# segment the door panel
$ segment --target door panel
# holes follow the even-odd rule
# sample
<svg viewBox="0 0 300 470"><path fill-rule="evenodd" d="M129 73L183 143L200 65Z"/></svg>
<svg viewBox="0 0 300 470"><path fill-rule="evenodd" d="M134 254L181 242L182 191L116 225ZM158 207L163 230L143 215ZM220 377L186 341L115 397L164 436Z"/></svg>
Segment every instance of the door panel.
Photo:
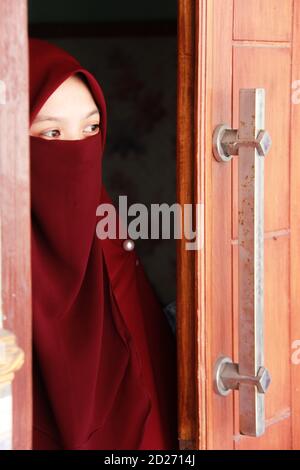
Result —
<svg viewBox="0 0 300 470"><path fill-rule="evenodd" d="M234 127L238 127L238 92L240 88L257 88L261 87L266 89L266 126L272 137L272 147L265 159L265 362L267 369L271 371L272 383L265 396L266 410L267 430L264 436L254 439L254 444L250 443L251 438L239 437L237 448L249 448L249 445L258 448L272 448L276 439L276 431L272 432L272 438L269 437L269 427L273 426L280 435L283 426L282 421L287 420L290 424L291 414L290 392L291 386L290 336L289 281L290 274L289 267L290 233L289 217L290 193L289 189L290 153L290 117L291 107L290 78L291 47L269 47L263 43L259 48L233 44L233 119ZM233 160L233 240L237 242L238 214L238 159ZM290 425L285 428L285 442L281 443L281 448L290 448L292 431ZM236 304L235 315L234 338L238 338L238 313ZM238 281L237 255L233 267L236 286ZM234 360L238 362L237 347ZM235 433L238 434L238 421L237 419ZM238 404L238 392L234 398ZM237 405L235 412L237 417L238 411Z"/></svg>
<svg viewBox="0 0 300 470"><path fill-rule="evenodd" d="M291 151L290 147L291 127L290 117L292 104L291 99L291 79L292 41L287 44L277 42L291 40L292 22L292 2L287 1L275 6L274 2L246 2L241 10L241 2L235 2L235 34L241 39L254 40L254 44L239 42L239 44L233 43L233 123L235 128L238 124L238 89L243 88L266 88L266 126L272 137L273 145L265 160L265 353L266 367L271 371L272 383L266 395L266 411L267 429L265 434L259 438L240 437L236 442L236 448L276 448L275 442L279 442L279 448L292 448L291 405L291 380L290 293L290 169ZM233 178L234 182L233 201L233 239L237 239L237 179L238 159L233 160ZM238 336L236 308L234 338ZM269 24L265 36L260 35L264 31L263 24ZM238 36L238 23L245 32ZM266 42L256 43L262 39L273 42L272 46ZM236 433L238 433L238 419L236 419ZM234 272L237 272L237 263L234 263ZM251 18L246 25L243 19ZM238 403L238 392L234 398ZM238 416L237 406L234 414ZM234 358L238 363L238 355ZM234 277L237 283L237 273Z"/></svg>
<svg viewBox="0 0 300 470"><path fill-rule="evenodd" d="M238 434L234 436L234 449L239 450L269 450L267 449L276 450L291 450L290 427L290 420L280 420L279 416L279 421L276 427L272 426L272 422L267 423L267 437L263 436L255 439L247 436L242 436Z"/></svg>
<svg viewBox="0 0 300 470"><path fill-rule="evenodd" d="M279 236L275 235L265 239L265 350L265 365L271 374L272 381L265 397L266 433L258 438L239 435L238 406L238 392L234 395L235 407L235 448L240 449L261 449L276 448L275 441L280 442L280 449L291 449L291 417L290 352L289 309L289 237ZM237 301L235 301L234 310L234 338L238 338L238 310ZM237 244L235 247L234 280L233 284L237 286ZM234 358L238 363L238 352L236 343ZM285 434L281 436L283 430Z"/></svg>
<svg viewBox="0 0 300 470"><path fill-rule="evenodd" d="M289 171L290 165L289 156L291 93L291 79L290 74L291 48L271 47L237 47L234 43L233 52L233 123L234 127L238 126L238 94L240 88L266 88L266 127L272 137L272 146L265 160L265 231L285 229L289 228ZM238 159L233 159L233 176L234 180L233 207L233 238L237 237L238 216L237 203L237 175Z"/></svg>
<svg viewBox="0 0 300 470"><path fill-rule="evenodd" d="M197 423L189 422L190 441L195 443L195 449L300 449L300 365L293 364L291 360L293 341L300 339L300 236L300 169L299 158L300 104L294 105L292 99L292 83L300 79L300 2L268 0L183 0L179 3L182 12L188 12L192 5L195 10L193 29L196 48L188 51L194 59L194 79L185 84L194 90L193 111L194 149L178 149L179 169L179 182L181 171L189 172L184 161L194 160L194 193L189 202L204 202L205 221L203 250L195 253L194 283L187 279L184 272L179 275L179 323L184 324L184 310L180 308L181 290L196 290L193 307L196 313L194 336L184 326L179 333L185 336L185 344L195 344L195 364L189 364L190 371L194 368L197 379L195 384L198 407L194 414ZM272 382L265 395L266 429L265 434L257 438L241 435L239 431L238 391L221 398L213 389L214 366L217 359L224 354L238 361L238 155L226 163L217 162L212 155L212 136L215 126L224 122L237 130L238 124L239 92L240 88L264 88L266 92L266 118L265 127L270 133L273 144L265 159L264 234L264 296L265 366L270 371ZM185 352L179 345L179 366L185 367ZM182 117L190 104L181 100L178 112ZM183 32L188 23L181 21L178 32ZM182 82L177 94L184 95ZM179 74L181 69L181 59L179 55ZM179 439L182 433L180 420Z"/></svg>
<svg viewBox="0 0 300 470"><path fill-rule="evenodd" d="M241 40L286 41L291 41L292 24L293 0L286 0L282 1L274 0L234 0L234 39Z"/></svg>

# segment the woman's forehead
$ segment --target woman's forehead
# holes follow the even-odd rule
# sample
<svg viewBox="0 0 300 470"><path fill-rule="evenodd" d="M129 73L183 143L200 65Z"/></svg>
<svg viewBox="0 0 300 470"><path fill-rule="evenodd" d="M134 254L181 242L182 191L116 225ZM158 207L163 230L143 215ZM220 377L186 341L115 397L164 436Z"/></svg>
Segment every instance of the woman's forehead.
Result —
<svg viewBox="0 0 300 470"><path fill-rule="evenodd" d="M48 117L54 117L58 120L63 119L63 117L71 113L74 113L74 117L81 116L83 119L88 117L93 114L99 113L96 103L90 90L86 83L81 78L78 74L75 74L66 79L49 97L41 108L35 120L44 120Z"/></svg>

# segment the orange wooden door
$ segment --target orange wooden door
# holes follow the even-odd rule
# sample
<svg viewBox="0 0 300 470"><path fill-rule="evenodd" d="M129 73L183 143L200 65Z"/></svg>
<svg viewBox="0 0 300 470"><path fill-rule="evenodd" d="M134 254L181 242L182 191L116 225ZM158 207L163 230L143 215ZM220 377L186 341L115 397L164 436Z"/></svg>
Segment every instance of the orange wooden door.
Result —
<svg viewBox="0 0 300 470"><path fill-rule="evenodd" d="M300 142L299 138L300 124L299 84L300 76L300 0L179 0L178 85L178 198L181 203L200 202L204 204L204 247L197 252L186 252L182 240L178 244L178 313L179 435L181 448L212 449L300 449L300 367L298 350L300 342ZM238 404L239 392L235 391L224 397L216 394L213 387L215 361L222 355L230 356L237 364L239 359L238 342L238 242L238 156L226 163L217 162L212 155L212 137L215 126L225 122L235 129L239 127L239 90L243 88L264 88L266 93L266 127L272 138L272 148L265 158L264 221L264 333L265 364L272 378L271 384L265 395L266 431L261 437L251 437L240 433Z"/></svg>
<svg viewBox="0 0 300 470"><path fill-rule="evenodd" d="M28 66L27 43L27 0L1 0L0 5L0 225L1 229L0 258L1 265L0 274L1 280L0 285L3 316L3 323L0 317L1 351L5 338L2 327L15 335L17 343L25 354L25 360L21 369L17 372L13 381L12 396L13 416L9 416L11 399L5 388L0 399L0 447L4 449L8 445L16 449L30 449L32 428L31 365L31 284L30 261L30 227L28 117ZM0 353L0 377L2 382L2 371L7 368L6 360L11 354L3 357ZM12 443L10 437L11 433L12 424Z"/></svg>

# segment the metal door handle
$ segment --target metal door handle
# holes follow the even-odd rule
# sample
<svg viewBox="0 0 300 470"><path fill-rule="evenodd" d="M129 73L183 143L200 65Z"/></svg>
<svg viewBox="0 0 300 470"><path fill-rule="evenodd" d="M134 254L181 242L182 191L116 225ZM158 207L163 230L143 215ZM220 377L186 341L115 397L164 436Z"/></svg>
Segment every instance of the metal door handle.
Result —
<svg viewBox="0 0 300 470"><path fill-rule="evenodd" d="M220 162L228 162L234 154L239 156L238 173L238 255L239 339L238 364L233 363L229 357L223 356L219 357L215 364L214 385L216 393L225 396L232 390L239 389L239 411L240 433L252 436L259 436L265 432L265 423L264 395L270 383L270 376L268 371L264 366L264 157L268 152L271 145L271 139L268 132L264 130L265 120L265 90L261 88L255 89L240 89L239 98L239 129L235 130L223 124L216 127L213 137L213 152L216 159Z"/></svg>

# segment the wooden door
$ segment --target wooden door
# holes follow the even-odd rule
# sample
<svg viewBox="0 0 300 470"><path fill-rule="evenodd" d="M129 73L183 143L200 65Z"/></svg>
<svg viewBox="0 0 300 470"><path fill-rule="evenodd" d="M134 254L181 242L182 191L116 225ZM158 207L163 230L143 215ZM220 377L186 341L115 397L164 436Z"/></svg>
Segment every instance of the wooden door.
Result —
<svg viewBox="0 0 300 470"><path fill-rule="evenodd" d="M0 260L2 268L0 272L1 299L3 303L3 324L0 318L0 333L2 326L16 336L17 343L25 353L25 360L21 369L17 372L13 381L12 394L13 418L8 415L8 404L11 398L6 395L0 398L0 421L2 433L7 433L12 421L13 435L13 449L30 449L32 428L31 389L31 284L30 259L29 147L28 130L28 68L27 39L27 0L0 0L0 223L1 229ZM9 439L6 434L1 441L5 444Z"/></svg>
<svg viewBox="0 0 300 470"><path fill-rule="evenodd" d="M200 202L204 204L204 245L200 251L189 252L184 249L184 241L178 242L178 313L179 435L181 448L210 449L300 449L300 365L297 359L300 340L300 145L299 137L300 125L299 83L300 77L300 0L179 0L178 45L178 199L180 203ZM261 437L246 436L239 433L239 392L235 391L224 397L217 395L213 390L214 366L218 356L225 355L238 361L238 156L226 164L215 161L212 152L212 137L215 126L225 122L236 130L238 126L239 92L240 88L264 88L266 92L266 127L273 141L269 154L265 157L264 226L264 302L265 364L271 375L271 384L265 395L266 417L266 431Z"/></svg>

